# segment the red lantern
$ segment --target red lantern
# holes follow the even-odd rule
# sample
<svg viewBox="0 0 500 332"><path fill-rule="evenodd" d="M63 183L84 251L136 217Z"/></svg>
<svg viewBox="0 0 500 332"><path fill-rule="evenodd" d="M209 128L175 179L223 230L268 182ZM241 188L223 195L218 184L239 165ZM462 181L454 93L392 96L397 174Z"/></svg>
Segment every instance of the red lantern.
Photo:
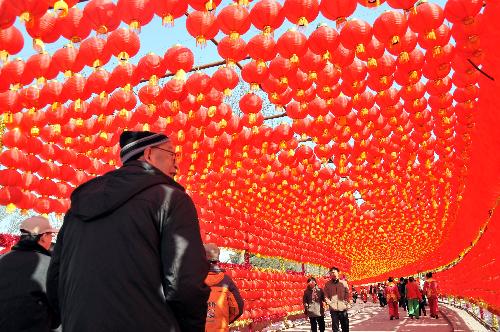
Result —
<svg viewBox="0 0 500 332"><path fill-rule="evenodd" d="M394 55L399 55L404 52L408 53L414 50L417 44L417 36L411 29L407 29L405 35L401 38L393 40L388 40L385 45L388 52ZM407 54L404 56L406 57L409 55Z"/></svg>
<svg viewBox="0 0 500 332"><path fill-rule="evenodd" d="M319 13L319 5L318 0L285 0L283 8L283 12L286 17L291 23L296 24L300 26L304 26L316 19Z"/></svg>
<svg viewBox="0 0 500 332"><path fill-rule="evenodd" d="M232 89L233 89L237 86L239 82L239 78L237 73L231 67L226 66L218 69L213 75L211 79L212 85L218 90L222 92L226 95L230 94Z"/></svg>
<svg viewBox="0 0 500 332"><path fill-rule="evenodd" d="M392 8L399 9L410 10L414 5L417 0L387 0L388 5L392 7Z"/></svg>
<svg viewBox="0 0 500 332"><path fill-rule="evenodd" d="M63 86L61 82L57 81L48 81L43 87L40 92L40 106L44 106L48 104L52 104L60 101L60 95L62 91Z"/></svg>
<svg viewBox="0 0 500 332"><path fill-rule="evenodd" d="M462 22L466 24L473 20L475 16L479 13L484 4L484 2L480 0L450 0L445 3L444 13L448 21L456 24Z"/></svg>
<svg viewBox="0 0 500 332"><path fill-rule="evenodd" d="M154 3L155 12L162 20L162 25L174 25L174 20L183 16L187 12L188 8L188 4L186 0L156 0L156 3Z"/></svg>
<svg viewBox="0 0 500 332"><path fill-rule="evenodd" d="M210 83L211 78L207 74L200 72L196 72L190 76L186 82L186 86L189 93L198 98L202 99L204 94L208 92L211 88Z"/></svg>
<svg viewBox="0 0 500 332"><path fill-rule="evenodd" d="M138 79L136 75L136 69L135 71L136 66L130 63L126 62L127 63L121 63L112 71L108 81L108 85L107 90L109 92L113 91L116 87L124 87L129 84L134 85L138 83Z"/></svg>
<svg viewBox="0 0 500 332"><path fill-rule="evenodd" d="M239 37L235 38L226 36L218 43L217 48L219 54L222 58L226 60L227 64L232 64L237 63L241 61L247 57L247 50L245 41Z"/></svg>
<svg viewBox="0 0 500 332"><path fill-rule="evenodd" d="M78 53L78 49L74 48L71 44L67 46L59 49L53 54L51 62L51 67L49 70L56 73L61 72L65 73L78 72L84 68L76 68L75 65Z"/></svg>
<svg viewBox="0 0 500 332"><path fill-rule="evenodd" d="M266 33L270 33L281 26L283 23L285 18L284 14L282 10L282 5L278 1L274 0L263 0L256 3L253 7L250 13L250 18L253 25L258 29Z"/></svg>
<svg viewBox="0 0 500 332"><path fill-rule="evenodd" d="M4 110L4 112L13 113L18 112L21 108L19 104L18 106L18 95L17 91L12 90L8 90L0 93L0 109Z"/></svg>
<svg viewBox="0 0 500 332"><path fill-rule="evenodd" d="M373 33L377 39L385 43L396 43L404 36L406 32L408 27L408 23L406 17L403 12L393 11L387 11L380 15L375 21L373 25Z"/></svg>
<svg viewBox="0 0 500 332"><path fill-rule="evenodd" d="M343 45L339 44L339 45L336 51L332 54L332 58L329 61L336 65L340 68L350 65L354 59L355 55L355 51L344 47Z"/></svg>
<svg viewBox="0 0 500 332"><path fill-rule="evenodd" d="M263 103L262 99L257 95L253 93L247 93L241 98L239 102L240 110L245 114L253 114L258 113L261 111Z"/></svg>
<svg viewBox="0 0 500 332"><path fill-rule="evenodd" d="M370 24L365 21L357 19L353 19L346 22L340 33L340 41L345 48L352 49L356 49L356 53L364 53L364 45L368 44L371 40L372 36L372 29Z"/></svg>
<svg viewBox="0 0 500 332"><path fill-rule="evenodd" d="M115 3L111 0L92 0L84 7L84 14L87 18L90 23L91 28L100 34L106 34L113 31L118 28L121 21L120 13Z"/></svg>
<svg viewBox="0 0 500 332"><path fill-rule="evenodd" d="M168 101L173 103L177 101L177 104L187 98L188 93L186 89L186 82L177 78L173 78L164 85L162 91L162 96ZM178 106L173 108L178 110Z"/></svg>
<svg viewBox="0 0 500 332"><path fill-rule="evenodd" d="M109 77L109 72L102 68L98 68L91 74L88 76L85 88L84 96L88 98L94 93L99 94L106 91L108 85Z"/></svg>
<svg viewBox="0 0 500 332"><path fill-rule="evenodd" d="M34 54L27 60L25 68L24 67L23 78L24 82L29 83L35 78L40 79L45 79L49 69L51 60L51 56L47 53L41 53L39 54Z"/></svg>
<svg viewBox="0 0 500 332"><path fill-rule="evenodd" d="M423 2L416 6L415 10L411 11L409 16L408 21L410 27L414 32L421 33L426 33L438 28L442 24L444 20L444 14L443 10L439 5L432 3Z"/></svg>
<svg viewBox="0 0 500 332"><path fill-rule="evenodd" d="M298 31L294 30L289 30L282 35L281 35L277 42L277 49L278 53L284 57L290 59L294 63L299 62L299 58L305 54L307 50L307 37L302 33Z"/></svg>
<svg viewBox="0 0 500 332"><path fill-rule="evenodd" d="M58 25L61 31L61 35L67 39L73 42L79 42L88 37L90 33L91 29L91 24L88 18L84 13L84 12L77 7L72 7L74 8L69 9L68 14L62 18L60 18Z"/></svg>
<svg viewBox="0 0 500 332"><path fill-rule="evenodd" d="M338 46L340 41L339 36L336 30L332 28L325 25L320 25L309 37L307 45L310 50L314 53L318 55L322 56L326 58L330 58L332 53L336 50Z"/></svg>
<svg viewBox="0 0 500 332"><path fill-rule="evenodd" d="M16 27L12 26L5 29L0 29L0 60L5 61L8 55L16 54L21 51L24 45L24 40L22 34Z"/></svg>
<svg viewBox="0 0 500 332"><path fill-rule="evenodd" d="M69 78L64 82L62 90L59 98L61 102L65 102L69 100L73 100L74 101L83 98L83 92L85 88L85 84L87 80L83 76L79 74L75 74Z"/></svg>
<svg viewBox="0 0 500 332"><path fill-rule="evenodd" d="M197 45L205 45L207 41L213 39L217 34L219 30L216 20L216 16L211 12L199 11L191 12L186 20L186 27L190 35L196 39Z"/></svg>
<svg viewBox="0 0 500 332"><path fill-rule="evenodd" d="M258 34L250 39L247 45L247 51L251 58L255 59L259 63L266 62L271 60L275 58L276 54L276 47L275 49L276 44L271 34Z"/></svg>
<svg viewBox="0 0 500 332"><path fill-rule="evenodd" d="M12 1L11 4L16 10L22 20L27 22L28 21L35 17L40 17L44 15L47 11L49 6L49 0L19 0L17 1Z"/></svg>
<svg viewBox="0 0 500 332"><path fill-rule="evenodd" d="M94 68L99 67L107 63L111 59L111 54L109 50L106 46L106 40L94 36L84 40L81 44L79 50L76 62L75 64L77 67L86 65Z"/></svg>
<svg viewBox="0 0 500 332"><path fill-rule="evenodd" d="M331 20L338 21L343 21L348 17L353 14L357 6L357 0L341 0L337 1L321 0L320 6L320 10L323 15L327 18Z"/></svg>
<svg viewBox="0 0 500 332"><path fill-rule="evenodd" d="M124 110L130 111L136 106L137 100L134 93L132 91L123 89L118 89L112 94L109 101L108 108L119 111Z"/></svg>
<svg viewBox="0 0 500 332"><path fill-rule="evenodd" d="M153 77L153 76L158 78L163 76L165 74L166 70L165 64L163 60L160 56L153 53L149 53L141 58L138 63L136 70L135 76L139 79L149 79Z"/></svg>
<svg viewBox="0 0 500 332"><path fill-rule="evenodd" d="M451 31L446 24L442 24L441 26L434 30L434 34L419 34L418 38L418 42L421 47L425 49L430 50L434 48L444 46L449 43L451 36Z"/></svg>
<svg viewBox="0 0 500 332"><path fill-rule="evenodd" d="M269 71L271 75L279 79L283 83L287 83L288 77L293 75L293 73L297 70L297 66L288 59L281 56L278 56L272 60L269 65Z"/></svg>
<svg viewBox="0 0 500 332"><path fill-rule="evenodd" d="M217 23L221 31L232 38L237 38L241 35L245 33L250 29L251 23L249 13L247 9L243 6L239 5L235 3L231 3L231 4L222 9L217 17Z"/></svg>
<svg viewBox="0 0 500 332"><path fill-rule="evenodd" d="M33 17L30 21L26 22L26 30L30 36L34 39L33 44L34 49L40 52L43 51L43 43L52 43L58 40L62 32L58 28L58 24L57 17L51 12L46 12L43 16L39 17Z"/></svg>
<svg viewBox="0 0 500 332"><path fill-rule="evenodd" d="M110 53L114 55L121 60L127 60L137 54L140 48L140 40L136 33L132 30L124 28L119 28L111 33L108 38L106 46L109 49Z"/></svg>
<svg viewBox="0 0 500 332"><path fill-rule="evenodd" d="M6 0L0 0L0 29L4 29L8 28L14 24L16 17L19 13L19 10L13 5L12 1Z"/></svg>
<svg viewBox="0 0 500 332"><path fill-rule="evenodd" d="M325 60L319 55L314 54L314 53L309 50L308 50L306 54L302 57L302 60L299 66L300 69L308 74L310 78L314 80L315 79L317 78L317 73L318 73L323 70L323 69L326 65L326 60Z"/></svg>
<svg viewBox="0 0 500 332"><path fill-rule="evenodd" d="M260 65L255 61L251 61L243 66L241 73L243 80L255 87L262 83L268 76L268 68L264 65L265 66Z"/></svg>
<svg viewBox="0 0 500 332"><path fill-rule="evenodd" d="M140 32L141 27L146 25L153 19L154 13L156 1L152 0L118 0L117 7L121 17L124 22L129 25L130 28L136 30Z"/></svg>
<svg viewBox="0 0 500 332"><path fill-rule="evenodd" d="M164 55L164 64L169 71L174 74L181 70L188 72L192 69L194 62L194 56L192 51L188 48L179 44L168 49Z"/></svg>

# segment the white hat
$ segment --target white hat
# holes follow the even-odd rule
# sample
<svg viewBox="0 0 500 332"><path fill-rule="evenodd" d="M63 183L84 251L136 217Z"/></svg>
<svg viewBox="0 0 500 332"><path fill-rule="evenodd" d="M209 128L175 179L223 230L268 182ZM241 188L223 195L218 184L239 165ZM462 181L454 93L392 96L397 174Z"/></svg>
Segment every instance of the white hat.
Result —
<svg viewBox="0 0 500 332"><path fill-rule="evenodd" d="M35 216L24 220L20 225L20 229L29 233L32 235L38 235L46 233L55 233L59 231L52 227L48 219L44 217L39 216Z"/></svg>

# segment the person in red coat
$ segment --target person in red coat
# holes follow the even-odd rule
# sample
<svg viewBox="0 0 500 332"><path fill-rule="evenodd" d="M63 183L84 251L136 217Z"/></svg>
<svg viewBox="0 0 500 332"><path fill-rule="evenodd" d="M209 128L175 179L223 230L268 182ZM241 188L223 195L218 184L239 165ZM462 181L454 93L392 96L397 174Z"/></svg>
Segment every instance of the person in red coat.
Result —
<svg viewBox="0 0 500 332"><path fill-rule="evenodd" d="M406 294L408 302L408 313L411 319L415 318L419 320L419 303L422 297L420 290L418 285L413 277L410 277L409 280L408 284L406 286Z"/></svg>
<svg viewBox="0 0 500 332"><path fill-rule="evenodd" d="M394 318L399 319L398 303L399 303L400 296L399 292L398 287L394 282L394 281L393 277L389 277L388 280L388 284L386 288L385 289L385 294L387 301L389 309L390 320L393 320Z"/></svg>
<svg viewBox="0 0 500 332"><path fill-rule="evenodd" d="M366 303L367 303L368 297L366 287L362 287L361 292L361 297L363 302Z"/></svg>
<svg viewBox="0 0 500 332"><path fill-rule="evenodd" d="M430 316L434 318L439 318L438 313L438 295L439 293L437 281L433 279L433 275L431 271L426 274L426 280L424 284L424 292L427 297L430 311Z"/></svg>

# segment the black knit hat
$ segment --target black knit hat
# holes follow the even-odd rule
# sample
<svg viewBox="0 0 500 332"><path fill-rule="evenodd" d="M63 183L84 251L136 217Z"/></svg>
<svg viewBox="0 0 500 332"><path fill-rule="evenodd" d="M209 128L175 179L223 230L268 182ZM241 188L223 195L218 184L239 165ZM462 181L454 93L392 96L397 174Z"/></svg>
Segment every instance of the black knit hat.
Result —
<svg viewBox="0 0 500 332"><path fill-rule="evenodd" d="M144 151L147 147L156 146L164 143L170 140L169 139L168 136L160 133L155 133L147 131L124 131L120 136L120 158L123 164L131 160L135 160L142 156Z"/></svg>

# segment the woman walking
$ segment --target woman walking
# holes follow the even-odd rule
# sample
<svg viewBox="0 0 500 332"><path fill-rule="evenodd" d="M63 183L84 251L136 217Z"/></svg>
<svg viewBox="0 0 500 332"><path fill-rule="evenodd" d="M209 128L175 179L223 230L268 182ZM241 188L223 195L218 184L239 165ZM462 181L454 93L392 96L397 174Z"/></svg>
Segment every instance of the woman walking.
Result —
<svg viewBox="0 0 500 332"><path fill-rule="evenodd" d="M317 332L318 326L320 332L325 332L324 309L323 304L325 301L325 296L323 290L317 286L316 278L312 277L307 280L307 287L304 292L303 299L304 311L305 315L309 318L312 332Z"/></svg>
<svg viewBox="0 0 500 332"><path fill-rule="evenodd" d="M409 281L406 286L406 291L408 303L408 313L410 318L413 319L414 317L419 320L419 302L421 301L422 297L419 287L415 281L414 277L409 277Z"/></svg>

